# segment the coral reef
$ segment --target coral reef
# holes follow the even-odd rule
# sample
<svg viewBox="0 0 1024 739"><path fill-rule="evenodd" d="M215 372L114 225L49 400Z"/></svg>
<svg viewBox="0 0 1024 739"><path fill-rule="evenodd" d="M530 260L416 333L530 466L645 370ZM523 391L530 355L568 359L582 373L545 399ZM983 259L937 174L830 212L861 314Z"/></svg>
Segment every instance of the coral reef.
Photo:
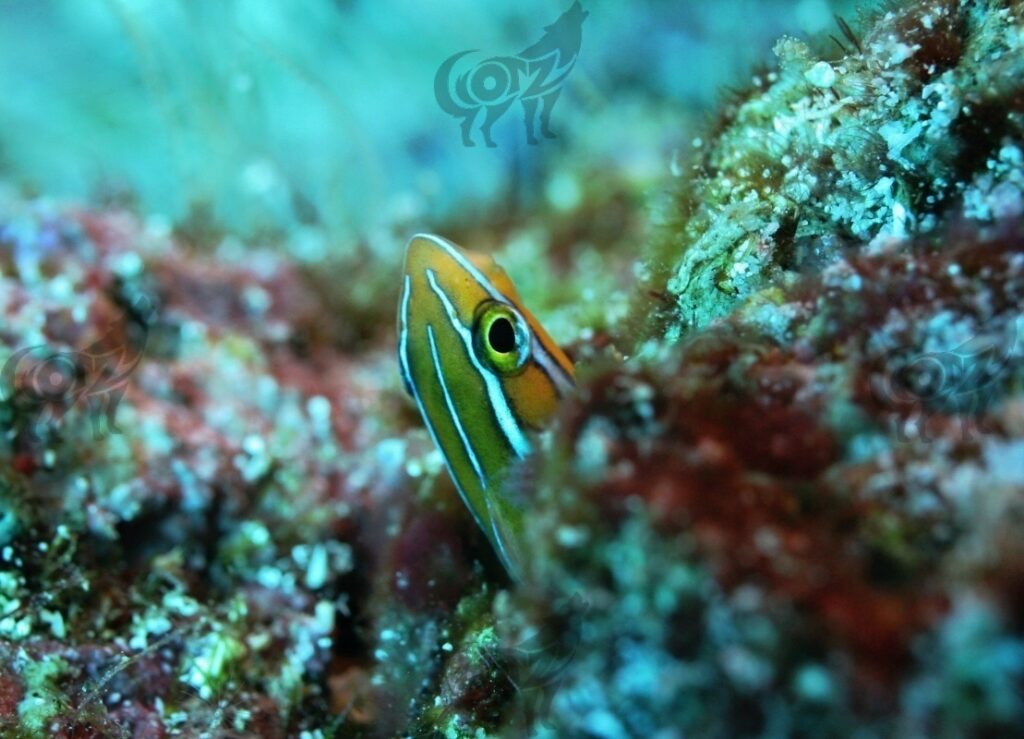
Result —
<svg viewBox="0 0 1024 739"><path fill-rule="evenodd" d="M342 357L307 357L300 367L287 343L316 310L294 269L269 253L252 255L243 269L215 259L189 257L159 229L147 229L126 214L58 211L44 204L6 201L1 239L6 257L2 281L4 361L3 518L2 658L5 683L2 725L50 736L195 734L221 727L264 736L283 735L290 713L305 705L306 722L327 715L326 698L310 678L333 657L331 636L345 618L353 560L353 501L340 493L346 448L352 448L357 416L372 392ZM34 358L13 351L28 345L47 349ZM330 370L314 371L321 360Z"/></svg>
<svg viewBox="0 0 1024 739"><path fill-rule="evenodd" d="M650 255L649 288L663 294L666 303L654 332L678 336L727 313L751 294L806 270L815 271L846 249L873 249L888 241L932 233L941 241L944 227L956 216L981 222L1020 213L1021 70L1024 63L1018 36L1022 12L1018 3L941 1L898 4L867 21L860 37L850 31L840 58L823 58L798 39L782 38L775 46L779 69L754 76L752 88L731 100L707 135L694 139L691 167L663 215L665 221Z"/></svg>
<svg viewBox="0 0 1024 739"><path fill-rule="evenodd" d="M940 727L951 736L1011 732L1021 722L1024 643L1019 582L1023 469L1024 354L1017 337L1023 329L1024 265L1019 221L994 236L949 237L941 253L919 244L872 256L853 255L705 331L655 363L605 370L590 381L590 399L568 410L559 444L572 465L544 464L533 545L535 569L513 602L539 620L569 617L558 605L577 596L580 634L539 718L561 735L622 736L673 731L741 735L837 735L871 727L880 737L900 731L926 737ZM916 358L947 353L967 363L963 374L938 376ZM984 342L961 350L965 336Z"/></svg>
<svg viewBox="0 0 1024 739"><path fill-rule="evenodd" d="M404 222L326 263L316 225L278 248L239 239L199 209L173 226L122 208L83 209L0 190L0 734L15 736L366 736L1009 736L1024 725L1024 112L1021 5L993 0L917 0L874 12L821 47L787 38L775 45L780 64L733 97L674 168L680 183L655 214L641 263L639 197L651 174L597 172L566 154L532 217L510 212L488 232L470 219L452 224L450 237L496 254L555 336L570 337L580 385L536 453L510 475L531 497L528 562L521 582L511 582L465 509L401 387L394 357L395 255L378 259L381 243L399 249Z"/></svg>

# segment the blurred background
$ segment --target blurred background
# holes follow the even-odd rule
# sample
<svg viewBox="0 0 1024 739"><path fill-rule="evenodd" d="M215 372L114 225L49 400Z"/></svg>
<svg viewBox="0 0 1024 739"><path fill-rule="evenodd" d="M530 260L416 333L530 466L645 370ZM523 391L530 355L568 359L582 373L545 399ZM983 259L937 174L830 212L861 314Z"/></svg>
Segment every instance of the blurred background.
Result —
<svg viewBox="0 0 1024 739"><path fill-rule="evenodd" d="M1 0L0 10L0 179L24 193L134 207L154 224L203 235L228 233L285 248L297 259L314 262L357 245L394 262L394 233L426 229L441 230L513 220L539 208L569 211L610 178L635 194L667 179L675 151L689 145L727 85L746 86L757 64L771 63L770 45L781 35L839 34L833 14L857 17L851 0L648 0L634 3L588 0L579 58L551 118L559 139L527 147L518 104L494 126L497 148L463 147L457 121L442 111L433 97L433 75L447 56L475 48L488 55L513 53L534 42L571 3L524 0L483 3L465 0L447 2L328 0L194 2L187 0Z"/></svg>

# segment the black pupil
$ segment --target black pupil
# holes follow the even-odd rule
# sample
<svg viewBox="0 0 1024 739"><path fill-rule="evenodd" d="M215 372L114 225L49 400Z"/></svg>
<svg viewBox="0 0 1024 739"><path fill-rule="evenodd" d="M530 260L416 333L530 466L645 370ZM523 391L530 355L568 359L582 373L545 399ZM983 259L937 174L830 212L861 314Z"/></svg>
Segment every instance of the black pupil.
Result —
<svg viewBox="0 0 1024 739"><path fill-rule="evenodd" d="M508 353L514 351L516 347L516 336L514 328L511 322L507 318L501 317L494 320L491 324L488 331L488 340L491 346L496 352L503 353Z"/></svg>

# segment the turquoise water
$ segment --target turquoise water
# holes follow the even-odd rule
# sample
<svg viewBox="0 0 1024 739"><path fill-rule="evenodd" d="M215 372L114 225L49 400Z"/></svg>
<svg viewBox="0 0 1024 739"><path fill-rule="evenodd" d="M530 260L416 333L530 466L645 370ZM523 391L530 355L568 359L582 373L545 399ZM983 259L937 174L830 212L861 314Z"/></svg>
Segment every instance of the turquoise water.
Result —
<svg viewBox="0 0 1024 739"><path fill-rule="evenodd" d="M700 121L726 84L746 84L753 64L770 59L770 46L781 33L805 35L836 32L833 11L855 16L849 1L587 2L580 54L552 118L560 139L525 147L518 105L496 125L497 150L463 148L456 121L441 110L433 96L433 75L445 57L464 48L505 55L534 42L565 8L550 2L332 2L328 0L203 2L124 0L5 0L0 6L0 158L6 180L53 197L134 202L146 214L177 222L201 208L238 236L274 231L292 235L305 224L323 227L337 250L346 237L365 237L381 228L439 226L452 221L485 221L493 211L535 207L552 172L581 161L593 168L634 172L646 185L663 177L672 150L693 138L687 126Z"/></svg>

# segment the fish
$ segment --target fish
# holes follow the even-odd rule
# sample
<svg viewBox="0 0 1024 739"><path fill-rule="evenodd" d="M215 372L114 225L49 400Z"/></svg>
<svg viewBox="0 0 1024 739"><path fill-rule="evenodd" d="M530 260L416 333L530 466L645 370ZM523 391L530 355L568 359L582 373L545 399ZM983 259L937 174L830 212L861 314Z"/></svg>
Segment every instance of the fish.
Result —
<svg viewBox="0 0 1024 739"><path fill-rule="evenodd" d="M576 388L573 363L524 305L508 274L489 256L466 250L439 235L416 234L407 242L397 320L399 368L405 389L413 399L461 497L512 578L518 579L522 573L525 503L505 485L510 467L532 453L536 433L547 427L564 398Z"/></svg>

